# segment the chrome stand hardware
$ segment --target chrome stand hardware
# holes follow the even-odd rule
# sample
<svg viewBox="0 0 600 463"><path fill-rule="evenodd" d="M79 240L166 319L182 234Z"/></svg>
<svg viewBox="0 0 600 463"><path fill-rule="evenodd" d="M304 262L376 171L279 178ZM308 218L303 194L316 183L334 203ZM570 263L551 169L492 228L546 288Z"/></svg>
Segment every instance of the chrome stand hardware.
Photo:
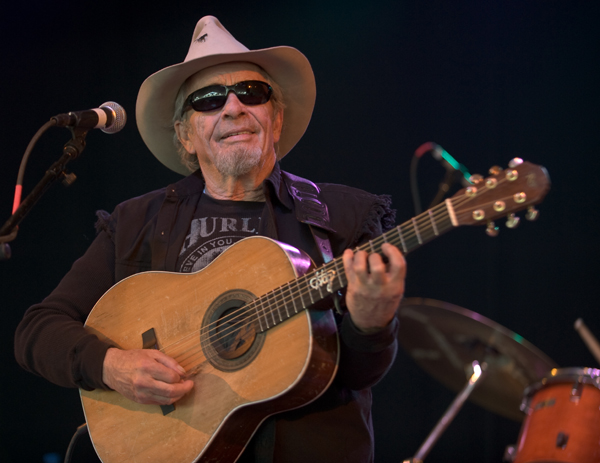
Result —
<svg viewBox="0 0 600 463"><path fill-rule="evenodd" d="M503 462L511 463L512 462L516 459L517 453L517 449L516 445L512 444L510 445L509 445L505 448L505 452L503 458Z"/></svg>
<svg viewBox="0 0 600 463"><path fill-rule="evenodd" d="M437 441L460 410L474 389L485 375L487 367L485 362L480 365L478 361L473 361L472 365L468 366L472 373L467 383L438 422L427 438L418 450L414 457L410 460L404 460L412 463L423 462L433 446Z"/></svg>

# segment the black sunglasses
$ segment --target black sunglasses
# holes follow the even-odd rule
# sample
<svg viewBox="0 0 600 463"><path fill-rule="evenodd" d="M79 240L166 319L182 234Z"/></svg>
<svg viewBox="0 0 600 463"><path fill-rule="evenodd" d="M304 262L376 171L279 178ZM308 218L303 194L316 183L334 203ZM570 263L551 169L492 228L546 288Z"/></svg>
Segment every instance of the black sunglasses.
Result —
<svg viewBox="0 0 600 463"><path fill-rule="evenodd" d="M258 105L268 102L272 94L272 87L267 83L260 81L242 81L230 86L224 85L212 85L196 90L187 97L182 110L182 116L190 107L197 111L203 112L215 110L224 106L229 92L234 92L243 105Z"/></svg>

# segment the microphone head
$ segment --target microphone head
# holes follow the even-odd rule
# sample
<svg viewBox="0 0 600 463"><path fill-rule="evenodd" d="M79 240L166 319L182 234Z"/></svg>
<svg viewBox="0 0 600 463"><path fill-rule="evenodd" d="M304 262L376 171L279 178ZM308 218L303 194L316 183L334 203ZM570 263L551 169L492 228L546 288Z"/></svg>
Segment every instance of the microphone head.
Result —
<svg viewBox="0 0 600 463"><path fill-rule="evenodd" d="M106 108L110 110L113 114L112 123L101 129L103 132L111 134L118 132L125 126L127 118L125 110L122 106L115 102L110 101L102 104L99 108Z"/></svg>

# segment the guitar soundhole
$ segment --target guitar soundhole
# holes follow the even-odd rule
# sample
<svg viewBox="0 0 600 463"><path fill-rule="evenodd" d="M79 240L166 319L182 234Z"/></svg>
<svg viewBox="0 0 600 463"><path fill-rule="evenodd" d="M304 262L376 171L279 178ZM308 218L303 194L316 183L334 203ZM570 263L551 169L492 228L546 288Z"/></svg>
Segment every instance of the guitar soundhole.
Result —
<svg viewBox="0 0 600 463"><path fill-rule="evenodd" d="M210 363L220 370L231 371L240 369L251 363L262 347L265 337L265 333L259 333L256 321L255 310L245 305L257 297L246 290L237 289L224 293L215 300L208 309L204 317L200 334L201 345L206 356Z"/></svg>

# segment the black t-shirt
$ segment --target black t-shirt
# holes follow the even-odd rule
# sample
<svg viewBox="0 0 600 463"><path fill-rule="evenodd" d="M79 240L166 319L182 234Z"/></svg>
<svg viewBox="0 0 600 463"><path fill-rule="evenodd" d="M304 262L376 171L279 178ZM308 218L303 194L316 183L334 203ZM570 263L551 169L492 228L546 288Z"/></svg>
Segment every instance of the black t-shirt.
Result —
<svg viewBox="0 0 600 463"><path fill-rule="evenodd" d="M187 273L198 271L204 268L231 245L244 238L258 234L261 227L262 216L266 202L219 200L212 198L207 194L203 194L178 257L177 268L180 272Z"/></svg>

